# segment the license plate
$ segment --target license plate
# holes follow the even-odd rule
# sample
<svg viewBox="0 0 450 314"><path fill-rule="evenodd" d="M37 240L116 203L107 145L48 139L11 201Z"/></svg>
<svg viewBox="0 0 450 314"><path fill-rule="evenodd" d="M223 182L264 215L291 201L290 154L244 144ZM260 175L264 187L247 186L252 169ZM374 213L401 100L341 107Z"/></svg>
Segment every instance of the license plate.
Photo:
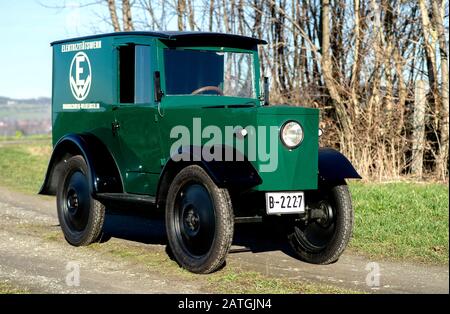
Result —
<svg viewBox="0 0 450 314"><path fill-rule="evenodd" d="M276 214L299 213L305 213L305 207L304 192L271 192L265 194L266 198L266 210L267 214Z"/></svg>

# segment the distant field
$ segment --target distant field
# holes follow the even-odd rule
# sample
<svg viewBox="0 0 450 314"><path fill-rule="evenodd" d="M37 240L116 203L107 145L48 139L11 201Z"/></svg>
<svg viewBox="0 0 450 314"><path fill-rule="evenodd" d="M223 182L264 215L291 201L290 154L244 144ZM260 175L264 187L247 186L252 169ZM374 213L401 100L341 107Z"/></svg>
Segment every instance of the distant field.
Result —
<svg viewBox="0 0 450 314"><path fill-rule="evenodd" d="M439 264L448 264L449 247L448 243L449 239L449 190L448 185L433 183L410 183L406 182L392 183L368 183L350 182L350 187L353 198L355 210L355 224L354 235L349 249L371 257ZM50 138L41 137L40 139L20 143L10 144L6 141L0 141L0 184L28 193L36 193L41 185L51 151L51 142Z"/></svg>
<svg viewBox="0 0 450 314"><path fill-rule="evenodd" d="M36 134L32 135L25 135L27 136L22 135L16 136L18 135L10 136L4 136L0 135L0 144L3 142L10 142L8 143L14 142L18 142L18 143L26 141L38 142L39 141L47 141L49 144L51 141L51 136L47 134ZM34 144L38 144L40 143L36 143ZM3 143L3 144L7 144L5 143Z"/></svg>
<svg viewBox="0 0 450 314"><path fill-rule="evenodd" d="M0 119L6 119L4 118L19 120L25 120L30 119L37 120L50 119L51 115L51 105L22 104L6 105L2 104L4 105L0 105Z"/></svg>

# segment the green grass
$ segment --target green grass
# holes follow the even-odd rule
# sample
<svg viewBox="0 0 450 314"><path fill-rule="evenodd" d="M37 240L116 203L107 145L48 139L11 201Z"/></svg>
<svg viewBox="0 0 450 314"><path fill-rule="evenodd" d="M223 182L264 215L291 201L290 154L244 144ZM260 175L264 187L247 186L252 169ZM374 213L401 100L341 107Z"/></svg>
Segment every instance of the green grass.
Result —
<svg viewBox="0 0 450 314"><path fill-rule="evenodd" d="M354 236L349 246L352 250L370 257L438 264L448 264L449 242L449 192L448 185L433 183L414 183L408 182L384 183L369 183L351 182L350 187L352 193L355 210L355 219ZM37 139L36 141L10 145L0 141L0 185L9 186L18 190L30 193L36 193L41 186L51 151L50 140Z"/></svg>
<svg viewBox="0 0 450 314"><path fill-rule="evenodd" d="M253 294L287 294L297 293L320 294L335 294L339 293L352 294L361 292L352 290L334 287L329 285L319 284L312 284L304 281L292 280L284 278L276 278L256 272L242 270L238 265L227 265L227 267L220 271L212 274L208 276L208 290L218 293Z"/></svg>
<svg viewBox="0 0 450 314"><path fill-rule="evenodd" d="M0 141L0 185L8 186L23 192L33 193L37 193L43 181L51 150L50 140L48 141L27 142L26 144L2 144Z"/></svg>
<svg viewBox="0 0 450 314"><path fill-rule="evenodd" d="M0 282L0 294L24 294L29 293L29 291L24 289L15 287L8 283L4 282Z"/></svg>
<svg viewBox="0 0 450 314"><path fill-rule="evenodd" d="M399 182L399 183L374 184L368 183L354 183L350 184L355 212L355 225L353 238L350 247L371 257L398 259L441 264L448 264L449 244L449 192L448 185L428 183Z"/></svg>

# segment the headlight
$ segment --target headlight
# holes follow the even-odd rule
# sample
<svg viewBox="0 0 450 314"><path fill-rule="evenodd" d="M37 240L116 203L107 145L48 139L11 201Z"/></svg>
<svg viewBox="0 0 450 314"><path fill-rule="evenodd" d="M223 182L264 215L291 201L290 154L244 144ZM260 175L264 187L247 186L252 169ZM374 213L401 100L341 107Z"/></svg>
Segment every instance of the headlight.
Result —
<svg viewBox="0 0 450 314"><path fill-rule="evenodd" d="M280 136L282 141L285 146L291 149L295 148L300 145L303 140L304 135L303 130L301 126L298 122L294 121L287 121L281 128Z"/></svg>
<svg viewBox="0 0 450 314"><path fill-rule="evenodd" d="M324 129L320 128L318 130L318 135L320 138L323 134L323 130Z"/></svg>

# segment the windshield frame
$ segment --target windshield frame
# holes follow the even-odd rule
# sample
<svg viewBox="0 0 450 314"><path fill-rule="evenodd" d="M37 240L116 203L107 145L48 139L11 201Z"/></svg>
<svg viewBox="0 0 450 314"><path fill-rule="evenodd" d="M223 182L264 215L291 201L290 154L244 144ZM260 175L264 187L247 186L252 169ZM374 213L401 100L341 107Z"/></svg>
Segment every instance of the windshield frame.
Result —
<svg viewBox="0 0 450 314"><path fill-rule="evenodd" d="M160 71L162 79L161 80L161 88L164 93L163 99L166 98L181 98L186 99L201 100L200 102L205 103L204 98L209 99L214 102L220 102L221 99L228 99L224 102L229 102L229 101L245 103L251 102L256 104L260 102L260 80L259 57L257 49L246 49L229 47L209 46L168 46L162 43L161 42L160 52L158 55L158 67ZM190 50L199 51L231 52L232 53L247 53L252 54L253 62L253 74L252 72L253 79L254 97L240 97L223 95L211 95L213 94L204 95L200 94L194 95L185 94L181 95L166 95L166 79L165 70L164 49Z"/></svg>

